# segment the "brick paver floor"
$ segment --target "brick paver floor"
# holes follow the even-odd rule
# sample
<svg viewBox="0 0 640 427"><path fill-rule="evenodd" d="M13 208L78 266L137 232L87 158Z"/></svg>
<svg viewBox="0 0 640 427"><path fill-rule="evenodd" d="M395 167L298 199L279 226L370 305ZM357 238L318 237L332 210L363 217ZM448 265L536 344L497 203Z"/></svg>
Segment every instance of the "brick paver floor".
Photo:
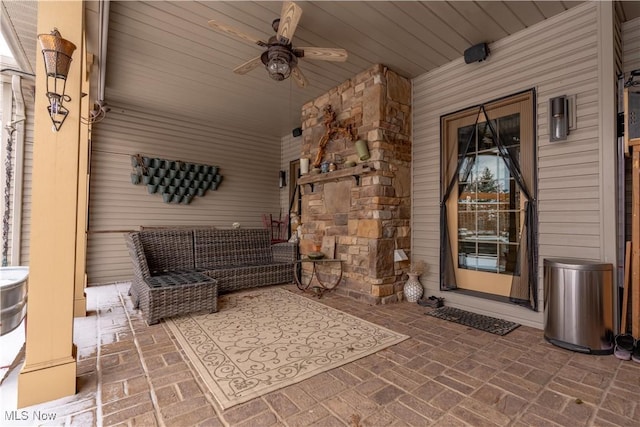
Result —
<svg viewBox="0 0 640 427"><path fill-rule="evenodd" d="M30 424L83 426L88 425L149 426L419 426L489 426L498 425L521 426L640 426L640 364L619 360L612 356L594 356L570 352L547 344L541 330L522 326L505 336L501 337L424 315L428 309L407 302L373 307L329 292L319 302L410 336L408 340L372 355L223 411L216 403L163 323L148 327L127 296L127 283L87 288L89 316L75 320L74 341L78 347L78 393L74 396L20 410L28 415ZM48 422L32 418L38 414L53 414L57 419ZM0 425L11 425L4 412ZM297 288L287 285L287 289L298 292Z"/></svg>

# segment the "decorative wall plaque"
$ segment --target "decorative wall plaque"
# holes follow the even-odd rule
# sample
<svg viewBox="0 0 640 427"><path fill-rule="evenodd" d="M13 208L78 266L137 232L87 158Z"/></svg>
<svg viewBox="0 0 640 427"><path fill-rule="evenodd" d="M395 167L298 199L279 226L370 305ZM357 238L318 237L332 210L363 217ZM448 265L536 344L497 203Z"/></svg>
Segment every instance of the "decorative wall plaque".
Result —
<svg viewBox="0 0 640 427"><path fill-rule="evenodd" d="M189 204L195 196L204 196L209 190L214 191L219 187L223 177L219 172L220 168L216 166L184 162L182 161L148 157L137 154L131 156L131 163L134 170L131 175L131 183L146 185L149 194L160 194L165 203L176 203Z"/></svg>

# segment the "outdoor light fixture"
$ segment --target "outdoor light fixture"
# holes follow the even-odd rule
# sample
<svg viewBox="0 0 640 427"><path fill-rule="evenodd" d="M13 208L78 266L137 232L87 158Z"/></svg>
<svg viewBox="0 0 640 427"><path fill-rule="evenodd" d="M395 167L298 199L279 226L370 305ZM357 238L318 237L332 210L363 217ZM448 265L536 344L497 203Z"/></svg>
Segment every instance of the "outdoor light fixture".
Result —
<svg viewBox="0 0 640 427"><path fill-rule="evenodd" d="M291 68L295 67L297 63L297 58L290 50L283 46L272 46L261 55L261 60L265 65L270 77L277 81L282 81L289 77L291 73Z"/></svg>
<svg viewBox="0 0 640 427"><path fill-rule="evenodd" d="M282 188L286 186L286 173L284 170L280 170L279 173L279 188Z"/></svg>
<svg viewBox="0 0 640 427"><path fill-rule="evenodd" d="M553 142L566 140L569 133L569 102L566 96L564 95L549 99L549 127L550 141Z"/></svg>
<svg viewBox="0 0 640 427"><path fill-rule="evenodd" d="M63 103L71 101L71 98L65 94L67 76L69 71L72 55L76 48L74 44L67 40L62 38L58 30L55 27L50 34L43 34L37 35L42 48L47 78L46 89L46 95L49 100L49 105L47 108L52 121L54 130L59 131L69 112Z"/></svg>

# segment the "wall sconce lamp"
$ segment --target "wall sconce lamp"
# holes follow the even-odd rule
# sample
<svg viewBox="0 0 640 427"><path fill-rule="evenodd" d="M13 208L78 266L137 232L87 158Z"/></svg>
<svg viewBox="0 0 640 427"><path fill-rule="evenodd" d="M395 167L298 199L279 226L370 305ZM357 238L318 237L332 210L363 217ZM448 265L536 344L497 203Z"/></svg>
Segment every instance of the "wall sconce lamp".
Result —
<svg viewBox="0 0 640 427"><path fill-rule="evenodd" d="M286 186L286 171L282 170L280 170L279 173L279 188L282 188Z"/></svg>
<svg viewBox="0 0 640 427"><path fill-rule="evenodd" d="M562 141L566 140L570 130L575 129L576 114L575 107L575 96L569 96L563 95L549 99L549 133L551 142Z"/></svg>
<svg viewBox="0 0 640 427"><path fill-rule="evenodd" d="M46 88L47 92L46 95L49 100L49 105L47 108L52 121L54 131L59 131L69 112L63 103L68 102L72 99L65 93L67 76L69 71L72 55L76 48L74 44L67 40L62 38L58 30L55 27L50 34L43 34L37 35L42 48L47 78Z"/></svg>

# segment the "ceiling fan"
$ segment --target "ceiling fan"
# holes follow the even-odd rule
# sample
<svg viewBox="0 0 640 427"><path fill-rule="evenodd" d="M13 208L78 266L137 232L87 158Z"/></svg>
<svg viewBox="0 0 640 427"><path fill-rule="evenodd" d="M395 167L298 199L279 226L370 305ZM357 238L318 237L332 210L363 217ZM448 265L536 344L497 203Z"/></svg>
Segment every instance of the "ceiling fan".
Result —
<svg viewBox="0 0 640 427"><path fill-rule="evenodd" d="M246 34L234 28L213 20L208 21L209 26L215 30L225 33L245 41L267 48L261 55L248 61L232 70L239 74L245 74L263 63L272 79L281 81L291 76L300 88L307 87L307 80L298 66L298 58L342 62L347 60L347 50L336 48L302 47L296 48L292 47L292 38L302 14L302 9L292 1L284 1L280 17L272 22L272 27L277 34L269 38L267 42Z"/></svg>

